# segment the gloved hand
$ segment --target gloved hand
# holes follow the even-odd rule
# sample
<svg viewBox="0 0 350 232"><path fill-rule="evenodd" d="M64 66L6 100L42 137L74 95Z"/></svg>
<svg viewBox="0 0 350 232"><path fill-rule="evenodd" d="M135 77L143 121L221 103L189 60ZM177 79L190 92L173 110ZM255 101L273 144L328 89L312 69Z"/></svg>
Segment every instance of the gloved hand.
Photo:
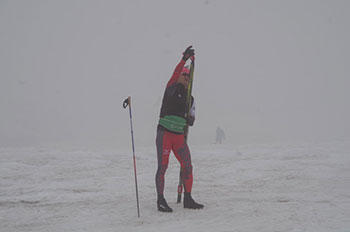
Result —
<svg viewBox="0 0 350 232"><path fill-rule="evenodd" d="M187 124L188 122L189 126L193 126L195 119L195 117L189 116L187 119Z"/></svg>
<svg viewBox="0 0 350 232"><path fill-rule="evenodd" d="M189 46L183 53L183 58L181 58L185 61L187 61L189 58L194 56L195 55L194 50L192 47L193 46Z"/></svg>
<svg viewBox="0 0 350 232"><path fill-rule="evenodd" d="M187 120L188 124L191 126L193 126L195 119L195 103L193 97L192 98L192 105L190 110L189 113Z"/></svg>

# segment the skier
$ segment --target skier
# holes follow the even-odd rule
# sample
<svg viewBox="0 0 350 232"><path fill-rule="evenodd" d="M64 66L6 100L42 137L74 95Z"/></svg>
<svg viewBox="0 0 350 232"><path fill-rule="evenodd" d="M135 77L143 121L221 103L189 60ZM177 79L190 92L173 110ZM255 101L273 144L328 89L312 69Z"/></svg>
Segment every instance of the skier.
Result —
<svg viewBox="0 0 350 232"><path fill-rule="evenodd" d="M225 141L226 136L225 138L225 134L223 130L218 126L216 130L216 145L217 143L221 144L224 139Z"/></svg>
<svg viewBox="0 0 350 232"><path fill-rule="evenodd" d="M180 163L183 170L183 181L185 190L183 203L184 208L195 209L200 209L204 207L202 204L199 204L193 200L191 193L193 180L191 158L189 148L185 140L184 129L187 123L191 126L193 125L195 117L194 112L194 99L191 95L191 106L190 115L187 115L188 109L186 102L187 94L187 90L189 82L190 70L184 66L186 62L189 58L194 59L194 50L190 45L183 53L183 57L176 67L172 76L168 82L163 97L159 122L157 129L156 145L157 149L158 167L155 178L157 194L157 207L159 211L166 212L172 212L172 209L168 205L164 197L164 181L165 173L168 167L169 155L172 149L175 156Z"/></svg>

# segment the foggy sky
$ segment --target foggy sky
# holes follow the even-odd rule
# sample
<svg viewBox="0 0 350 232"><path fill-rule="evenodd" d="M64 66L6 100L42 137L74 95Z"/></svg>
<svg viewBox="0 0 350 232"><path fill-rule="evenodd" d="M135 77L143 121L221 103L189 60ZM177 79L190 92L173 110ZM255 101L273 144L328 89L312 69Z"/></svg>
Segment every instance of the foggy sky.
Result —
<svg viewBox="0 0 350 232"><path fill-rule="evenodd" d="M349 74L350 70L350 1L216 1L212 0L194 1L183 0L171 1L88 1L0 0L0 147L15 146L92 146L113 147L130 145L129 113L120 106L126 96L132 96L132 105L136 145L154 145L161 100L167 82L186 47L192 44L196 51L196 62L193 91L196 103L196 122L190 133L191 144L206 144L214 142L216 126L221 126L225 131L228 143L236 144L299 140L336 139L350 136Z"/></svg>

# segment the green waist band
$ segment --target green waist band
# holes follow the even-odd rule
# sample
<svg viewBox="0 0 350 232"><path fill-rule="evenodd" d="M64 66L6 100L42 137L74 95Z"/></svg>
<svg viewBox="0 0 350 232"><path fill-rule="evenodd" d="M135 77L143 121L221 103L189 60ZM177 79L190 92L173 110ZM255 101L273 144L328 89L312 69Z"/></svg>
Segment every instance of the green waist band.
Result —
<svg viewBox="0 0 350 232"><path fill-rule="evenodd" d="M184 129L186 124L186 120L183 118L178 116L172 115L167 115L159 119L159 124L170 131L176 132L179 133L184 133Z"/></svg>

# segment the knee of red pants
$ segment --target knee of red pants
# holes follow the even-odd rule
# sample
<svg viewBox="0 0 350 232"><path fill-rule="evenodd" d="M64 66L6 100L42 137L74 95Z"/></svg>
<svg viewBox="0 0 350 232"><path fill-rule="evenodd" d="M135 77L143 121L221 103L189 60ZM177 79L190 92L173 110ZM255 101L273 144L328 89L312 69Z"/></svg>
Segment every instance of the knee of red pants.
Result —
<svg viewBox="0 0 350 232"><path fill-rule="evenodd" d="M182 161L181 166L183 170L184 178L189 178L187 177L192 176L192 172L193 168L190 162L189 163L183 162Z"/></svg>
<svg viewBox="0 0 350 232"><path fill-rule="evenodd" d="M161 157L161 165L165 165L167 166L169 161L170 149L163 149L163 151Z"/></svg>

